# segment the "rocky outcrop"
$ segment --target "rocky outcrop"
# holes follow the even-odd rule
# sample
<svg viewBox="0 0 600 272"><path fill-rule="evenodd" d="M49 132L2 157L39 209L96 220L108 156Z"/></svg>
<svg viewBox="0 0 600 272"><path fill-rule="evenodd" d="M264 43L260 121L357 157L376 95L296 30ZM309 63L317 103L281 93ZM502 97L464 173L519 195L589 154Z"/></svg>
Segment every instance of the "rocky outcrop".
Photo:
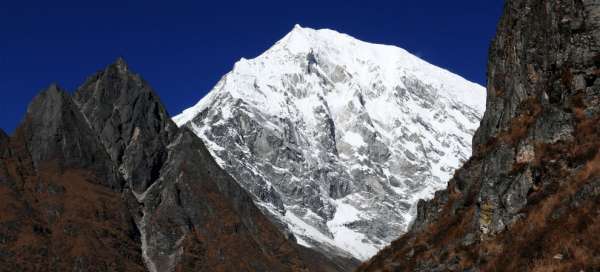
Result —
<svg viewBox="0 0 600 272"><path fill-rule="evenodd" d="M139 244L139 234L128 208L122 200L120 183L114 171L113 164L68 94L53 85L34 99L23 122L12 137L0 136L0 244L0 270L7 271L144 271Z"/></svg>
<svg viewBox="0 0 600 272"><path fill-rule="evenodd" d="M596 1L572 1L508 0L498 28L497 35L490 49L488 72L488 96L486 112L473 141L474 156L450 179L447 190L438 192L432 201L418 203L418 215L409 234L402 237L361 267L358 271L488 271L492 270L513 271L594 271L600 269L600 245L596 237L600 227L598 218L600 203L600 126L600 3Z"/></svg>
<svg viewBox="0 0 600 272"><path fill-rule="evenodd" d="M340 259L331 260L288 239L253 204L250 195L216 164L201 140L188 130L177 128L153 91L139 76L132 73L123 60L119 60L88 79L73 97L53 85L34 99L23 124L11 138L0 132L0 198L0 267L13 271L49 270L68 271L346 271L357 265L352 261Z"/></svg>
<svg viewBox="0 0 600 272"><path fill-rule="evenodd" d="M106 148L111 158L117 165L120 173L128 183L128 187L137 193L143 192L158 178L160 170L167 157L166 147L173 138L177 130L160 101L151 88L140 76L131 72L123 59L119 58L114 64L90 77L86 81L75 93L74 99L92 127Z"/></svg>
<svg viewBox="0 0 600 272"><path fill-rule="evenodd" d="M85 168L95 171L106 186L117 190L121 189L120 181L110 160L105 150L99 141L97 136L92 132L85 119L71 98L69 94L59 89L58 85L52 85L47 89L34 98L28 108L26 119L19 131L25 139L27 148L32 159L34 167L39 168L43 162L54 161L60 168Z"/></svg>
<svg viewBox="0 0 600 272"><path fill-rule="evenodd" d="M177 269L222 270L299 270L308 268L298 256L300 249L271 225L252 203L248 194L216 164L200 140L186 129L177 129L151 88L138 76L130 72L123 60L119 59L116 63L92 77L77 91L75 96L87 118L94 126L130 186L135 198L129 202L138 202L139 215L136 220L140 229L143 253L148 268L152 271L165 271ZM249 246L260 250L248 252L244 248ZM208 256L220 256L215 259Z"/></svg>

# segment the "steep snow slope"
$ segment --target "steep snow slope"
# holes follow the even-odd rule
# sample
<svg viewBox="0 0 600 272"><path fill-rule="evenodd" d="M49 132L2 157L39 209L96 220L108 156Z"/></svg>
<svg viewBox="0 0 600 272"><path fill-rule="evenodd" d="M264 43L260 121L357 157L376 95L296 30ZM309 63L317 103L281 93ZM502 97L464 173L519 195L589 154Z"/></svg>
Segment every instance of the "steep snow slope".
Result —
<svg viewBox="0 0 600 272"><path fill-rule="evenodd" d="M284 229L291 231L301 244L341 255L348 254L364 261L403 233L414 216L413 208L419 199L431 198L434 192L442 188L453 173L471 154L471 139L485 108L485 88L428 63L398 47L366 43L329 29L315 30L296 25L293 30L266 52L252 60L241 59L200 102L173 119L180 126L188 126L203 139L217 160L240 184L254 195L256 203Z"/></svg>

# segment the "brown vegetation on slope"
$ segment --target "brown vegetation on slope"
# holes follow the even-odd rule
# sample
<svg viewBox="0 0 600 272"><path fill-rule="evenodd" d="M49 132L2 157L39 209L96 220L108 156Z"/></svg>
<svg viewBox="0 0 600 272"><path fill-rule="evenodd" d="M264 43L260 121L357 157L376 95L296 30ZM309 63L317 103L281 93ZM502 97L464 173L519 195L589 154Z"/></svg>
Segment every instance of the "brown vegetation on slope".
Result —
<svg viewBox="0 0 600 272"><path fill-rule="evenodd" d="M101 185L94 172L84 169L61 168L53 161L43 162L37 171L33 169L31 159L25 151L23 139L14 136L6 146L7 154L0 162L0 230L0 271L144 271L137 233L131 217L121 198L121 194Z"/></svg>
<svg viewBox="0 0 600 272"><path fill-rule="evenodd" d="M446 190L438 192L433 200L419 203L419 213L412 230L360 267L358 271L600 271L600 265L600 149L600 80L598 72L600 64L600 2L585 0L507 0L496 38L490 50L490 60L488 70L488 99L486 112L474 140L474 155L451 179Z"/></svg>
<svg viewBox="0 0 600 272"><path fill-rule="evenodd" d="M280 232L254 204L251 197L216 163L200 139L187 129L177 128L153 91L138 75L132 73L121 58L115 63L90 78L73 97L54 85L38 95L30 105L23 123L11 138L0 130L0 254L0 271L300 271L347 271L358 265L355 260L338 259L300 246Z"/></svg>
<svg viewBox="0 0 600 272"><path fill-rule="evenodd" d="M482 239L471 244L464 238L469 234L479 235L475 218L476 188L471 188L471 194L460 193L453 181L449 185L449 200L440 212L441 216L434 224L428 225L426 229L418 233L412 232L404 236L382 251L378 257L362 265L358 271L406 271L435 270L435 267L419 267L420 261L425 260L432 263L453 263L449 270L460 271L477 267L482 271L595 271L600 268L600 240L597 235L600 231L600 151L600 118L578 120L575 141L558 143L553 145L541 144L536 147L535 166L540 170L538 179L543 180L543 185L531 191L528 197L528 205L519 212L525 216L519 220L506 231L496 236L482 236ZM475 155L464 168L468 169L474 165L480 165L479 158ZM461 208L456 209L455 202L466 200ZM572 164L574 171L568 170L568 164Z"/></svg>

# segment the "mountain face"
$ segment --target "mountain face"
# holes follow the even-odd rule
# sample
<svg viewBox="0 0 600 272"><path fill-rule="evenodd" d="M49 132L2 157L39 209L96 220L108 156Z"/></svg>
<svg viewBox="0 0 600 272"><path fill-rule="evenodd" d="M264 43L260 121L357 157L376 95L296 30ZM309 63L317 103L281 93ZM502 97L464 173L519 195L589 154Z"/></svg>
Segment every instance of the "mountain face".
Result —
<svg viewBox="0 0 600 272"><path fill-rule="evenodd" d="M486 112L473 141L474 155L450 180L447 189L436 193L434 200L419 202L416 221L409 232L362 266L360 271L600 271L600 242L598 235L600 228L600 95L600 2L591 0L576 1L508 0L490 51Z"/></svg>
<svg viewBox="0 0 600 272"><path fill-rule="evenodd" d="M334 259L298 245L287 237L253 204L251 196L215 162L201 140L186 128L180 129L175 125L151 88L140 76L131 72L123 60L119 60L91 77L72 96L53 85L34 99L22 124L11 138L0 130L0 266L7 271L307 271L347 271L357 264L352 260L339 258Z"/></svg>
<svg viewBox="0 0 600 272"><path fill-rule="evenodd" d="M139 244L139 236L126 203L122 200L121 187L122 182L102 145L69 95L55 86L51 86L35 98L29 107L25 119L12 137L2 133L0 140L0 254L0 267L6 271L144 271Z"/></svg>
<svg viewBox="0 0 600 272"><path fill-rule="evenodd" d="M243 59L236 63L232 71L224 76L209 94L196 105L174 118L176 123L191 130L203 140L219 164L253 195L255 203L282 229L291 233L300 244L345 256L367 259L406 230L414 215L413 208L419 199L432 197L434 191L441 189L452 174L471 154L471 139L479 123L485 105L485 91L482 87L424 61L397 47L366 43L331 30L316 30L295 26L293 30L266 52L252 60Z"/></svg>

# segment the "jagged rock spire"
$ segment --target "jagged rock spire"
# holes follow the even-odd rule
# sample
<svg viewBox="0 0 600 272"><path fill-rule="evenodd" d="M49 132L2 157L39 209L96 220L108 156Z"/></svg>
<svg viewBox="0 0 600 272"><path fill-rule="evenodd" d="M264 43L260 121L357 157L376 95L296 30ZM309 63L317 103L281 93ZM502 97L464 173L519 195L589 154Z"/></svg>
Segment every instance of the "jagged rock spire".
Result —
<svg viewBox="0 0 600 272"><path fill-rule="evenodd" d="M105 185L115 189L120 189L120 184L108 157L98 138L89 126L87 121L73 101L69 94L64 91L56 84L52 84L47 89L36 96L28 107L26 118L18 130L23 135L34 165L37 169L47 163L55 163L62 167L84 168L94 170L105 184Z"/></svg>
<svg viewBox="0 0 600 272"><path fill-rule="evenodd" d="M111 66L113 66L117 68L120 71L124 73L128 71L128 65L124 58L120 56L116 60Z"/></svg>
<svg viewBox="0 0 600 272"><path fill-rule="evenodd" d="M9 270L45 266L51 260L50 269L62 271L67 266L87 271L96 263L109 270L138 271L144 262L148 271L213 270L236 271L342 271L339 265L314 252L300 247L292 240L288 240L253 204L250 195L216 163L202 141L188 130L177 128L153 91L139 76L132 73L120 59L88 79L75 95L75 101L55 84L38 95L31 104L24 122L10 141L11 149L14 139L18 154L0 161L0 187L8 185L12 190L0 189L0 199L8 199L9 206L0 206L0 214L20 213L19 229L11 228L11 234L5 236L4 222L0 222L0 235L12 238L27 234L33 225L35 239L25 248L15 248L12 241L0 243L0 251L25 257L0 263ZM85 252L52 249L50 253L40 257L39 251L46 251L49 245L67 249L72 240L85 241L77 248L83 248ZM15 191L15 181L27 181L25 195ZM120 175L127 181L126 187L120 187L114 171L118 166ZM7 164L28 171L8 171ZM29 171L31 156L36 170ZM15 208L17 201L23 204L20 210ZM124 190L110 190L104 187L119 188ZM0 146L4 142L0 132ZM88 248L99 248L95 253Z"/></svg>
<svg viewBox="0 0 600 272"><path fill-rule="evenodd" d="M142 192L156 180L160 168L166 157L165 148L175 132L176 126L171 120L166 110L153 90L141 77L130 70L123 58L118 58L116 61L91 77L77 90L74 97L95 132L99 135L111 158L118 166L120 171L132 189L136 192Z"/></svg>

